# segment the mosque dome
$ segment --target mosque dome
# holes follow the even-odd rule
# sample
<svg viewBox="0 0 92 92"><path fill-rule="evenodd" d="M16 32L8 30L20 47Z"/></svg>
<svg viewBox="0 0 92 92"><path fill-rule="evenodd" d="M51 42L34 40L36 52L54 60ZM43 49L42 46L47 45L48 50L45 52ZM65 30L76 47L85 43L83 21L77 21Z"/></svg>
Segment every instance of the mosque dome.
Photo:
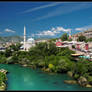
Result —
<svg viewBox="0 0 92 92"><path fill-rule="evenodd" d="M29 38L27 41L27 42L34 43L36 41L32 38Z"/></svg>

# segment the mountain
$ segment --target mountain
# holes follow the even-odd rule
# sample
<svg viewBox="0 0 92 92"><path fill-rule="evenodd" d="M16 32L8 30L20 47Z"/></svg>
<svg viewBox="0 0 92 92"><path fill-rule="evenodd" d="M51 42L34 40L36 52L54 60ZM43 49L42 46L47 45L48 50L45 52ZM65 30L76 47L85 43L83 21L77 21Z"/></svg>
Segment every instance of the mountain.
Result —
<svg viewBox="0 0 92 92"><path fill-rule="evenodd" d="M23 41L23 37L19 36L4 36L6 37L2 36L0 38L0 43L10 42L14 41L12 42L19 42Z"/></svg>

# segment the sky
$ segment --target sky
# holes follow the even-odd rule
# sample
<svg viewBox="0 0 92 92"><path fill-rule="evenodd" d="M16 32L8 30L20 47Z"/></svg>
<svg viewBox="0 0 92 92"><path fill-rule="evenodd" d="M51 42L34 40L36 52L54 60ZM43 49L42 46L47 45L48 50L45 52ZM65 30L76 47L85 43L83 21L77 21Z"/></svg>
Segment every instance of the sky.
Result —
<svg viewBox="0 0 92 92"><path fill-rule="evenodd" d="M63 33L68 33L69 35L69 31L72 35L73 34L83 31L87 30L92 27L92 2L64 2L46 1L38 1L40 2L34 1L36 2L30 1L14 1L16 2L8 1L0 2L0 36L14 36L16 35L23 36L24 28L25 25L26 29L26 33L27 37L39 38L43 37L47 38L48 37L52 38L56 38L60 37Z"/></svg>

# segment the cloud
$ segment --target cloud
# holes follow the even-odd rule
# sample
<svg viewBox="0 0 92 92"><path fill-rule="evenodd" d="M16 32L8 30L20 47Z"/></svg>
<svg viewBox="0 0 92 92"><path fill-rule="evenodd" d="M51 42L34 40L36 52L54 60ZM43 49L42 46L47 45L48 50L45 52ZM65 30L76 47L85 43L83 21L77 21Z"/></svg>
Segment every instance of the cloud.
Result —
<svg viewBox="0 0 92 92"><path fill-rule="evenodd" d="M71 29L66 29L62 27L58 27L57 26L56 31L60 31L67 32L71 31Z"/></svg>
<svg viewBox="0 0 92 92"><path fill-rule="evenodd" d="M51 30L47 30L37 33L39 34L34 34L35 37L35 35L40 36L55 36L55 35L60 33L61 32L68 32L72 30L73 29L68 29L70 28L66 29L62 27L55 27L57 28L52 27Z"/></svg>
<svg viewBox="0 0 92 92"><path fill-rule="evenodd" d="M87 29L84 28L75 28L76 31L83 31Z"/></svg>
<svg viewBox="0 0 92 92"><path fill-rule="evenodd" d="M75 31L84 31L89 29L92 28L92 24L78 28L75 28Z"/></svg>
<svg viewBox="0 0 92 92"><path fill-rule="evenodd" d="M90 8L92 5L91 3L87 3L83 2L81 3L73 3L75 4L72 3L68 4L70 3L65 3L65 5L63 6L59 6L61 7L56 8L56 10L51 11L46 14L35 19L32 21L36 21L48 18L56 16L70 13L76 11L88 8Z"/></svg>
<svg viewBox="0 0 92 92"><path fill-rule="evenodd" d="M12 30L7 28L8 29L3 30L6 32L14 33L16 32Z"/></svg>
<svg viewBox="0 0 92 92"><path fill-rule="evenodd" d="M45 30L47 31L44 31L40 33L39 33L35 35L42 36L54 36L55 34L55 33L49 30Z"/></svg>
<svg viewBox="0 0 92 92"><path fill-rule="evenodd" d="M60 4L61 3L63 2L54 2L56 3L47 4L49 5L44 5L30 9L27 10L23 12L21 12L21 14L28 13L42 9L52 7Z"/></svg>

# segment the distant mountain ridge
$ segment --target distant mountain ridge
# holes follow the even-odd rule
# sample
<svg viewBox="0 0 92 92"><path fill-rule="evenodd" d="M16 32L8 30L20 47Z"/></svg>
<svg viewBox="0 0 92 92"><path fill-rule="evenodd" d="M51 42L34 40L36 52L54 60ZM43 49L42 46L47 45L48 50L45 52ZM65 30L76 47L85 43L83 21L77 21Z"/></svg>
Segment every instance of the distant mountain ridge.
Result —
<svg viewBox="0 0 92 92"><path fill-rule="evenodd" d="M11 42L18 42L23 41L23 37L19 36L7 36L3 37L5 36L0 36L0 43Z"/></svg>

